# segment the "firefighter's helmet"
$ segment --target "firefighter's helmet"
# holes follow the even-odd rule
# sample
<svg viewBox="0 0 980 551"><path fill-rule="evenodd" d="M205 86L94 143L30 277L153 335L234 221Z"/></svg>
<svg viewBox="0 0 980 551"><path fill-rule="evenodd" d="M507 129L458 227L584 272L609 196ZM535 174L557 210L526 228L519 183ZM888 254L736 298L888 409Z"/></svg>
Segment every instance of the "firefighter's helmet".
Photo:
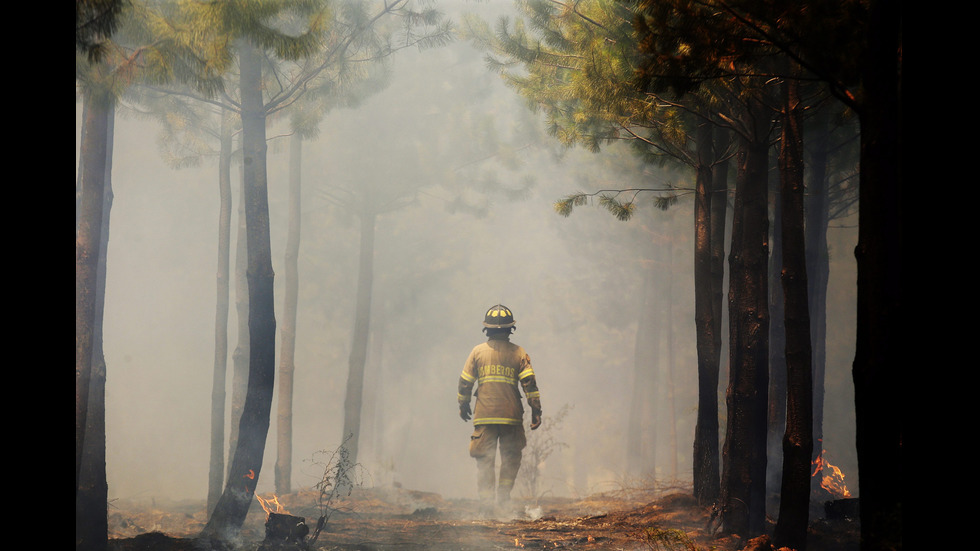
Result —
<svg viewBox="0 0 980 551"><path fill-rule="evenodd" d="M498 304L488 309L485 315L484 326L487 328L509 328L515 326L515 321L511 310L505 306Z"/></svg>

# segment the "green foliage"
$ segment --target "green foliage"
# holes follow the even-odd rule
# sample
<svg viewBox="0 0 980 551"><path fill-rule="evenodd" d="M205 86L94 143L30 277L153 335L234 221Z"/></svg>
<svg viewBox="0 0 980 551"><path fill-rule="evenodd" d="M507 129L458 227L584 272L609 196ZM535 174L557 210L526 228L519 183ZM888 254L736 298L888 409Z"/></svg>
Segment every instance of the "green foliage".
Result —
<svg viewBox="0 0 980 551"><path fill-rule="evenodd" d="M124 0L76 0L76 54L83 54L89 63L96 63L100 61L105 52L105 44L117 30L119 22L119 15L124 7Z"/></svg>
<svg viewBox="0 0 980 551"><path fill-rule="evenodd" d="M642 140L657 154L676 157L688 147L686 129L692 116L682 106L665 101L636 86L635 76L639 67L637 36L632 23L635 15L628 3L600 0L572 4L532 0L519 3L525 17L514 20L501 19L492 32L485 22L467 19L467 36L486 51L489 66L501 72L506 82L524 96L531 106L544 112L551 133L565 146L580 145L597 152L604 143L625 140Z"/></svg>
<svg viewBox="0 0 980 551"><path fill-rule="evenodd" d="M223 38L225 46L239 39L246 39L258 48L270 51L275 57L285 60L296 60L313 55L322 47L322 34L329 16L325 3L320 0L233 0L224 2L182 3L184 16L195 23L202 34Z"/></svg>
<svg viewBox="0 0 980 551"><path fill-rule="evenodd" d="M654 198L653 205L660 210L666 210L678 202L678 191L692 191L679 188L664 188L660 189L648 188L633 188L613 191L603 190L592 193L585 193L581 192L569 195L555 202L553 206L556 212L560 215L566 217L570 216L575 207L586 205L593 198L598 197L598 204L622 221L629 221L636 212L637 197L643 192L652 192L657 194ZM629 194L629 200L620 200L619 195Z"/></svg>
<svg viewBox="0 0 980 551"><path fill-rule="evenodd" d="M599 197L599 205L603 207L610 212L615 215L618 220L625 221L630 219L635 210L635 204L632 200L626 201L620 201L614 195L602 194Z"/></svg>
<svg viewBox="0 0 980 551"><path fill-rule="evenodd" d="M585 205L591 195L584 193L577 193L567 196L554 204L555 211L562 216L566 217L570 216L574 207Z"/></svg>
<svg viewBox="0 0 980 551"><path fill-rule="evenodd" d="M188 25L177 14L177 3L155 3L130 0L116 16L117 27L111 40L100 42L98 55L76 56L76 83L86 93L105 93L116 99L137 85L184 83L207 95L213 95L222 89L221 75L228 69L230 58L210 55L214 50L214 44L194 24Z"/></svg>
<svg viewBox="0 0 980 551"><path fill-rule="evenodd" d="M550 133L566 146L582 145L596 152L604 142L622 139L622 126L638 119L649 119L658 107L641 97L629 83L635 62L635 43L628 10L622 2L601 1L570 5L553 2L527 1L519 4L524 17L512 21L502 17L493 29L485 22L472 18L467 19L465 36L486 51L488 67L501 73L507 83L524 96L530 106L544 112Z"/></svg>
<svg viewBox="0 0 980 551"><path fill-rule="evenodd" d="M736 83L743 86L754 80L765 81L801 77L784 73L779 58L789 58L804 71L803 81L825 83L832 94L851 107L858 100L860 84L864 76L859 68L864 50L869 44L867 29L869 24L871 3L866 0L847 0L816 2L799 2L791 0L639 0L636 4L636 20L642 61L639 66L638 81L642 86L662 92L670 89L678 97L706 86L729 88Z"/></svg>
<svg viewBox="0 0 980 551"><path fill-rule="evenodd" d="M640 55L639 37L633 24L637 15L634 3L611 0L576 2L526 0L519 3L522 17L512 20L503 17L492 27L486 22L472 18L465 20L465 36L485 51L488 67L499 72L507 84L519 92L531 107L544 115L548 132L564 147L582 146L595 153L613 143L628 142L634 146L633 153L651 165L663 167L667 163L694 166L698 161L692 134L710 98L691 98L687 104L669 100L638 86L636 77L644 60ZM678 196L673 189L640 188L572 194L554 202L555 212L565 217L592 197L597 197L599 205L621 220L630 220L636 211L638 191L656 192L652 204L659 209L665 209L676 203ZM623 192L633 195L624 200Z"/></svg>

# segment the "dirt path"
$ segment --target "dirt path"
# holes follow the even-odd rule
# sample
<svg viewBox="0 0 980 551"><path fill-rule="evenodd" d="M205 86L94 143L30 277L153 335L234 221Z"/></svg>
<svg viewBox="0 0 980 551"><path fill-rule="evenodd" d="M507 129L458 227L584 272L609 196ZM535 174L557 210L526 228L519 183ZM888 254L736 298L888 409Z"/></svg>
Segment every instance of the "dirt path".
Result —
<svg viewBox="0 0 980 551"><path fill-rule="evenodd" d="M581 500L557 499L515 503L514 514L489 518L480 515L474 500L446 500L435 494L393 488L389 489L358 489L350 498L337 503L314 545L274 546L264 543L266 513L256 504L251 510L242 531L242 540L235 551L386 551L390 550L475 551L506 549L643 550L697 550L734 551L745 546L735 538L718 538L707 531L709 516L688 494L674 493L655 499L642 495L600 495ZM206 521L202 504L190 502L162 504L117 503L110 507L110 551L208 551L211 547L194 540ZM821 527L818 522L809 551L856 551L856 526ZM303 517L312 530L321 514L312 493L298 493L278 498L288 514Z"/></svg>

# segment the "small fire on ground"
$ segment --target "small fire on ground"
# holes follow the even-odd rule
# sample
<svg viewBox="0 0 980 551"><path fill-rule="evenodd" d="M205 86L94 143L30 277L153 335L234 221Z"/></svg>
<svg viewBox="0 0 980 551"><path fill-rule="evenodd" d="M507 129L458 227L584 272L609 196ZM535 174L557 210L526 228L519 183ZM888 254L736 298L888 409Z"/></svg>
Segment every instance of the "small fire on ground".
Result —
<svg viewBox="0 0 980 551"><path fill-rule="evenodd" d="M811 477L821 476L820 486L837 498L850 498L851 494L844 481L844 475L840 469L825 459L826 450L821 450L820 454L812 463L814 470Z"/></svg>
<svg viewBox="0 0 980 551"><path fill-rule="evenodd" d="M278 501L278 497L273 494L271 498L265 499L255 493L256 498L267 515L266 526L266 542L276 542L280 543L303 542L310 533L309 527L305 524L305 518L294 516L287 512L284 506Z"/></svg>
<svg viewBox="0 0 980 551"><path fill-rule="evenodd" d="M269 515L273 513L282 514L289 514L285 509L283 505L279 503L277 496L273 494L271 498L267 499L264 499L256 493L255 497L262 507L265 512Z"/></svg>

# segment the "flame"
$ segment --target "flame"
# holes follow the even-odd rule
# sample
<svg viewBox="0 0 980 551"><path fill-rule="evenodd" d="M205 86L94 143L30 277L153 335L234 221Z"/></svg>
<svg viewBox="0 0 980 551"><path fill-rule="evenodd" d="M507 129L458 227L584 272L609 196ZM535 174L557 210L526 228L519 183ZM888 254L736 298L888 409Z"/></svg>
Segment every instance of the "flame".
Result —
<svg viewBox="0 0 980 551"><path fill-rule="evenodd" d="M260 504L265 512L269 515L273 513L282 514L288 514L283 505L279 503L278 498L274 493L270 499L264 499L257 494L254 495Z"/></svg>
<svg viewBox="0 0 980 551"><path fill-rule="evenodd" d="M524 545L520 543L519 538L516 538L515 536L514 544L515 542L515 547L523 548L524 546Z"/></svg>
<svg viewBox="0 0 980 551"><path fill-rule="evenodd" d="M247 478L251 480L255 480L255 473L253 469L252 470L251 468L247 474L243 476L243 478Z"/></svg>
<svg viewBox="0 0 980 551"><path fill-rule="evenodd" d="M849 498L851 495L844 482L844 475L840 469L827 461L824 457L826 450L822 450L819 456L813 461L814 471L811 477L815 477L819 474L823 472L820 486L835 496L842 498Z"/></svg>

